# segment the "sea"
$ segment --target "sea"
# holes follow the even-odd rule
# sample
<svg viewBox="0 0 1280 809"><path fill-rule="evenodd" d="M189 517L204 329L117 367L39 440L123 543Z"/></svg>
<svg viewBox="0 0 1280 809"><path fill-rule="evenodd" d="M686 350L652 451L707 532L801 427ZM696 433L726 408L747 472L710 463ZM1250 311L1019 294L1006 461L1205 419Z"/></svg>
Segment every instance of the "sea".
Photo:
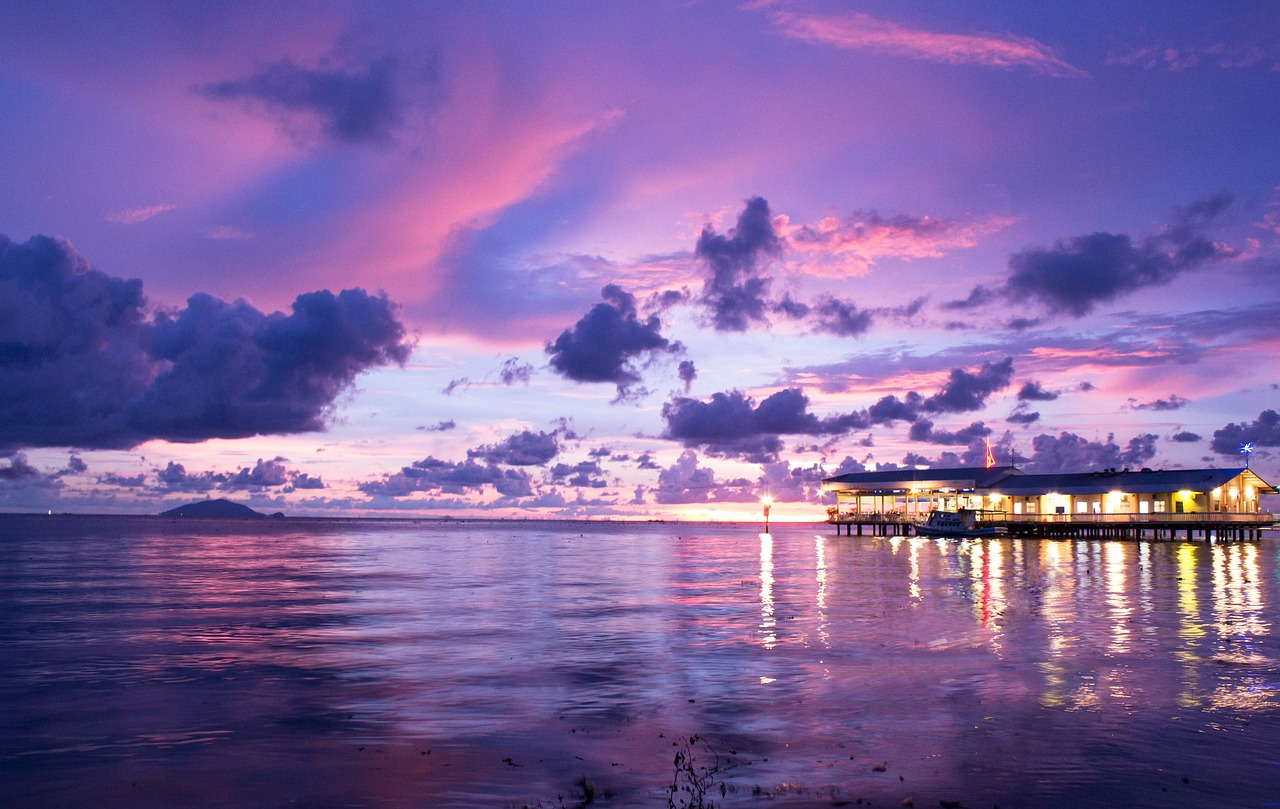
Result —
<svg viewBox="0 0 1280 809"><path fill-rule="evenodd" d="M822 524L756 524L301 519L229 520L29 515L0 517L0 805L7 807L803 807L1257 807L1280 806L1280 543L1270 537L1245 543L847 537Z"/></svg>

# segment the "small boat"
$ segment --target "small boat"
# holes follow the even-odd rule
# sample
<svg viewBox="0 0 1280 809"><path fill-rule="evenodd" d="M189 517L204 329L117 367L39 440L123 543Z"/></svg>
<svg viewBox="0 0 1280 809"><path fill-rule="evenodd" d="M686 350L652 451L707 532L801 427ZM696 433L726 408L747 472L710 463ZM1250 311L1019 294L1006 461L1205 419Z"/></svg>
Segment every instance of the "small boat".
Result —
<svg viewBox="0 0 1280 809"><path fill-rule="evenodd" d="M926 536L967 538L996 536L1006 534L1006 529L1002 526L981 524L982 511L974 509L962 509L958 511L932 510L926 521L915 526L916 535Z"/></svg>

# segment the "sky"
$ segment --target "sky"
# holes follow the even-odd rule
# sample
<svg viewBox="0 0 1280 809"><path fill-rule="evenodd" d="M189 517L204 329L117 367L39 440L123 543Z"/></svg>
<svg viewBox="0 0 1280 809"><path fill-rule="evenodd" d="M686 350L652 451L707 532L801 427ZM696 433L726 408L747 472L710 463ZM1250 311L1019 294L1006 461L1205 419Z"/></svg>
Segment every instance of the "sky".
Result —
<svg viewBox="0 0 1280 809"><path fill-rule="evenodd" d="M749 520L770 495L775 519L821 519L821 478L860 469L981 465L986 445L1027 472L1244 466L1243 442L1263 479L1280 483L1280 16L1271 2L1168 3L656 2L8 3L0 38L0 512L148 513L217 496L294 515Z"/></svg>

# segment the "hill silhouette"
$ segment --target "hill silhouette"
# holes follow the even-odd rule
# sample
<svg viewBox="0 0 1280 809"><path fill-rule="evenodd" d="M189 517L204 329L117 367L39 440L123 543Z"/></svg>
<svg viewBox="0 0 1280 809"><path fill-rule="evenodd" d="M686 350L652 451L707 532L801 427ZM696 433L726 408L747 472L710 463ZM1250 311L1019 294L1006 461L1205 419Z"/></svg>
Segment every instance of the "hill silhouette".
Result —
<svg viewBox="0 0 1280 809"><path fill-rule="evenodd" d="M265 518L265 515L244 505L233 502L224 498L219 498L184 505L162 512L159 516L170 517L238 518Z"/></svg>

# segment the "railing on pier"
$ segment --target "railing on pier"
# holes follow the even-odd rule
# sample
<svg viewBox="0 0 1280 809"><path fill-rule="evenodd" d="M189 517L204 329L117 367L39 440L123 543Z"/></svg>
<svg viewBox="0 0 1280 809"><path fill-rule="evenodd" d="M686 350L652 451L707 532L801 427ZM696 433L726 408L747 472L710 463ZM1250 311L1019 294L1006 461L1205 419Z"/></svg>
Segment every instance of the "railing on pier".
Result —
<svg viewBox="0 0 1280 809"><path fill-rule="evenodd" d="M1010 514L985 510L976 514L979 524L1005 527L1011 535L1029 537L1055 537L1174 538L1181 534L1190 539L1198 535L1204 538L1257 539L1262 529L1279 527L1273 513L1189 512L1134 514ZM828 515L827 522L836 526L837 534L844 525L851 537L855 530L860 537L866 525L873 535L907 535L927 519L927 514L900 512L847 512Z"/></svg>

